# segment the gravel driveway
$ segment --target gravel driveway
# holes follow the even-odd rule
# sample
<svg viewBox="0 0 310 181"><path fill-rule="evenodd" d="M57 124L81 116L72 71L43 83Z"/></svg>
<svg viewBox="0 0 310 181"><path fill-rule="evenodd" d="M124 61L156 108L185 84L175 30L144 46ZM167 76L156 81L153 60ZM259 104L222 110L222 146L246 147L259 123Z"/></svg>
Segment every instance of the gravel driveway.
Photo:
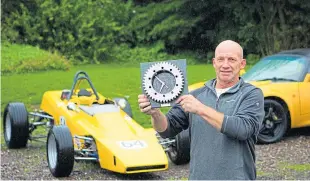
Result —
<svg viewBox="0 0 310 181"><path fill-rule="evenodd" d="M257 159L257 171L258 179L278 180L289 179L295 180L306 179L310 179L310 128L292 130L282 141L274 144L264 145L256 145ZM47 164L45 153L45 143L31 142L26 149L7 150L5 145L2 141L1 146L1 179L18 180L22 179L25 180L42 179L46 180L55 179L50 173ZM98 164L88 163L78 162L80 163L75 163L74 170L69 178L63 178L66 180L77 180L81 179L86 180L133 180L137 179L142 180L149 180L153 179L160 180L187 179L189 165L176 166L171 163L168 170L160 172L126 175L113 173L103 169L100 169Z"/></svg>

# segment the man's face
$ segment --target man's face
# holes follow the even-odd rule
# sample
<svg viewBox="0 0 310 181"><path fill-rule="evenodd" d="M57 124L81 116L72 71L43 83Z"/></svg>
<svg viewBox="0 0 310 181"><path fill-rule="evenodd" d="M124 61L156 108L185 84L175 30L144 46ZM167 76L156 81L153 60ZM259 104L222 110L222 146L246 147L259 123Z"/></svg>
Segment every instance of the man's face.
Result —
<svg viewBox="0 0 310 181"><path fill-rule="evenodd" d="M230 82L237 81L239 77L239 74L240 70L244 68L246 64L246 60L241 58L241 55L237 52L218 51L218 52L215 53L215 58L213 58L213 65L215 69L217 76L218 79L222 82L228 83Z"/></svg>

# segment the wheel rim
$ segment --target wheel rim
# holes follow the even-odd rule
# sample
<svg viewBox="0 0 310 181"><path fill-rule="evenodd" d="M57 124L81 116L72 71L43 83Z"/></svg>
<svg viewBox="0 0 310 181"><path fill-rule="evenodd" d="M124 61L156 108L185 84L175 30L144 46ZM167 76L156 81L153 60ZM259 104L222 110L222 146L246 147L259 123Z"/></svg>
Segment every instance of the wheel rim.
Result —
<svg viewBox="0 0 310 181"><path fill-rule="evenodd" d="M177 151L175 143L174 142L171 146L169 153L170 158L174 160L176 159L177 155Z"/></svg>
<svg viewBox="0 0 310 181"><path fill-rule="evenodd" d="M48 139L48 161L51 168L54 169L56 166L57 159L57 155L56 140L54 135L52 134L51 133Z"/></svg>
<svg viewBox="0 0 310 181"><path fill-rule="evenodd" d="M260 135L261 139L268 141L274 141L278 136L278 135L282 134L285 125L282 123L284 123L285 115L286 115L283 110L278 107L277 105L270 103L270 104L264 106L265 112L265 116L262 124L262 128L260 130Z"/></svg>
<svg viewBox="0 0 310 181"><path fill-rule="evenodd" d="M5 122L5 134L7 141L10 141L11 137L11 130L12 132L11 127L11 123L10 116L11 115L7 114Z"/></svg>

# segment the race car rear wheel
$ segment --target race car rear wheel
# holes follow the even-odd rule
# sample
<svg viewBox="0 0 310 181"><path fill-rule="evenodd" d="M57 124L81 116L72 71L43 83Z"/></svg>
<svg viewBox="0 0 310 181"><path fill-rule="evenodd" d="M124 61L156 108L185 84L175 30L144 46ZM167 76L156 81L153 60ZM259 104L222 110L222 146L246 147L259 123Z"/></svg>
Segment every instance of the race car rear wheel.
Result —
<svg viewBox="0 0 310 181"><path fill-rule="evenodd" d="M47 139L47 146L46 144L47 155L48 165L51 172L54 177L66 177L70 175L73 169L74 163L74 150L72 138L70 131L67 126L62 125L60 126L53 126L53 128L49 131Z"/></svg>
<svg viewBox="0 0 310 181"><path fill-rule="evenodd" d="M21 148L26 147L29 136L29 130L28 113L24 104L19 102L15 102L13 103L9 103L5 108L3 118L4 138L7 146L9 147L7 148Z"/></svg>
<svg viewBox="0 0 310 181"><path fill-rule="evenodd" d="M188 129L181 132L177 135L175 139L175 143L171 145L171 148L169 152L168 150L168 155L170 159L174 164L179 165L188 163L190 160L190 142L189 133L189 129Z"/></svg>

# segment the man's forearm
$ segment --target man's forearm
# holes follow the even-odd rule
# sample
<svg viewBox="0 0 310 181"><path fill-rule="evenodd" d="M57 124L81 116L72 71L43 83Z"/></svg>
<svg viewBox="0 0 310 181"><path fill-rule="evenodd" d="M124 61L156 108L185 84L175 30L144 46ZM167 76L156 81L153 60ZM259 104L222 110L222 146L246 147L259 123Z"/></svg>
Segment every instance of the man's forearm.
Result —
<svg viewBox="0 0 310 181"><path fill-rule="evenodd" d="M157 112L151 115L153 128L158 132L162 132L166 130L168 125L168 122L166 116L159 110L157 111L155 111Z"/></svg>
<svg viewBox="0 0 310 181"><path fill-rule="evenodd" d="M219 112L218 112L210 107L203 105L203 107L196 113L199 115L207 122L217 129L219 131L221 130L224 118L224 114Z"/></svg>

